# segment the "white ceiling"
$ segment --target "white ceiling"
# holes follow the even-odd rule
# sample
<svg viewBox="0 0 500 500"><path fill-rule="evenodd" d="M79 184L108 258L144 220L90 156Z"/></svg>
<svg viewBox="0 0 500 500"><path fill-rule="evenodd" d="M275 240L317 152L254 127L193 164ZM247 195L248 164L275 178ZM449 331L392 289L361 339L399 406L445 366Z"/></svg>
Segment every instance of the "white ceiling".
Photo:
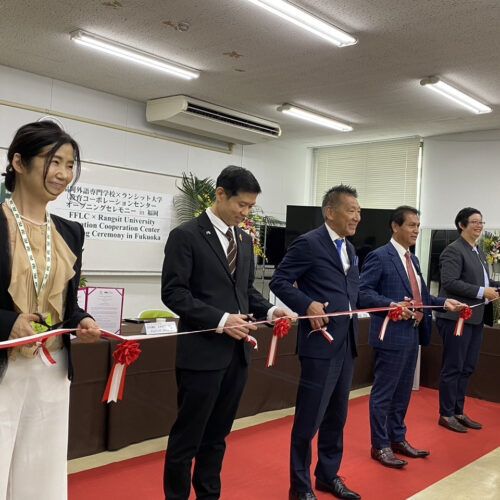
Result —
<svg viewBox="0 0 500 500"><path fill-rule="evenodd" d="M500 2L496 0L293 0L297 4L357 37L359 44L340 49L272 15L245 0L0 0L0 64L140 101L176 94L184 94L274 121L282 125L284 139L295 140L310 145L334 144L415 135L426 136L454 132L500 128ZM201 70L200 79L187 82L156 71L137 67L70 42L69 32L77 28L95 33ZM494 108L488 115L475 115L421 87L418 80L429 75L437 75L461 87ZM322 112L352 124L354 131L349 133L336 132L285 116L275 109L284 101ZM186 32L177 31L163 22L189 22L191 28ZM234 52L242 56L237 58L223 54Z"/></svg>

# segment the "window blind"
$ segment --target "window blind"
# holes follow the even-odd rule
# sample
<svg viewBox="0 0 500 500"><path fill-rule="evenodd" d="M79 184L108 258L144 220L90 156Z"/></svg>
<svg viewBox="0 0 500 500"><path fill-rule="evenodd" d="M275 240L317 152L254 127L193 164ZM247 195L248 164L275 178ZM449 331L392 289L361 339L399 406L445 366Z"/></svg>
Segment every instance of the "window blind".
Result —
<svg viewBox="0 0 500 500"><path fill-rule="evenodd" d="M418 161L420 142L419 136L410 138L318 148L314 150L315 172L314 201L316 205L321 205L322 199L326 191L332 187L341 183L350 185L357 189L359 202L362 208L392 209L400 205L417 206Z"/></svg>

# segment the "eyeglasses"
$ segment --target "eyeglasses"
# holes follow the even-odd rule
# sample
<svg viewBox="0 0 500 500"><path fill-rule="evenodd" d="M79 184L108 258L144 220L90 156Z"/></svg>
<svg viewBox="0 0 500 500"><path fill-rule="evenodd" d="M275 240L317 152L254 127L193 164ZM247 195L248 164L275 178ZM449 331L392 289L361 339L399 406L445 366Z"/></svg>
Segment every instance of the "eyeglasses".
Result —
<svg viewBox="0 0 500 500"><path fill-rule="evenodd" d="M469 221L470 226L471 225L480 226L484 226L485 224L485 222L483 221L479 221L475 220L473 221Z"/></svg>

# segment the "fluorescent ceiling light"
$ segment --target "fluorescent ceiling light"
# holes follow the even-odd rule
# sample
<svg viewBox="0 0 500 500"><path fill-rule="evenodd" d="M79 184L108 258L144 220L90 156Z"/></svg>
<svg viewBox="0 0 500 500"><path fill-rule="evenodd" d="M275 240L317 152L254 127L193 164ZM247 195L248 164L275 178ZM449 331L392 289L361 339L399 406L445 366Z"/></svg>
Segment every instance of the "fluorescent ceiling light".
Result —
<svg viewBox="0 0 500 500"><path fill-rule="evenodd" d="M434 91L463 106L473 112L479 114L488 113L492 111L492 110L489 106L485 105L441 80L437 77L434 76L425 78L420 81L421 85Z"/></svg>
<svg viewBox="0 0 500 500"><path fill-rule="evenodd" d="M318 18L304 10L284 0L249 0L249 1L286 20L340 47L356 44L358 40L351 35L328 23Z"/></svg>
<svg viewBox="0 0 500 500"><path fill-rule="evenodd" d="M287 114L330 128L344 132L348 132L354 129L348 125L333 119L295 106L290 104L285 103L277 108L277 110Z"/></svg>
<svg viewBox="0 0 500 500"><path fill-rule="evenodd" d="M103 37L80 30L77 30L70 33L70 37L74 42L118 57L162 71L183 78L190 80L199 77L200 71L167 60L132 47L107 39Z"/></svg>

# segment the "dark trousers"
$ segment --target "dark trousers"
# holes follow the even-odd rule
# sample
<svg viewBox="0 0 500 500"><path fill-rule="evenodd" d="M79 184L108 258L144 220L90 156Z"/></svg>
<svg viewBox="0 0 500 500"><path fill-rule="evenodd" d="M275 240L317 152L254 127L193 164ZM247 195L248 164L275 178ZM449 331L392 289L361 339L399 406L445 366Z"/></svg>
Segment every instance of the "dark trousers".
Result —
<svg viewBox="0 0 500 500"><path fill-rule="evenodd" d="M413 343L398 350L391 350L375 348L375 360L374 381L370 395L369 408L370 416L371 443L374 448L379 449L389 447L391 442L401 442L405 440L406 432L406 426L404 421L411 396L415 368L418 355L418 332L414 331Z"/></svg>
<svg viewBox="0 0 500 500"><path fill-rule="evenodd" d="M440 414L447 417L463 414L466 393L470 377L478 363L483 333L483 324L474 325L465 323L462 336L454 336L456 321L438 318L436 322L439 333L443 341L443 355L439 386L439 394Z"/></svg>
<svg viewBox="0 0 500 500"><path fill-rule="evenodd" d="M352 381L354 362L353 350L347 341L333 359L320 359L301 357L301 376L298 390L294 422L291 439L291 489L300 492L312 490L310 474L311 456L311 442L318 429L318 461L315 471L315 476L323 482L330 482L335 478L340 467L343 451L343 430L347 415L349 393Z"/></svg>
<svg viewBox="0 0 500 500"><path fill-rule="evenodd" d="M178 389L178 415L169 435L164 474L164 492L167 500L187 500L190 495L192 462L195 458L192 481L198 499L215 500L220 497L221 484L220 475L225 449L225 439L230 432L247 378L248 368L243 356L242 346L236 345L231 363L226 369L212 371L176 370Z"/></svg>

